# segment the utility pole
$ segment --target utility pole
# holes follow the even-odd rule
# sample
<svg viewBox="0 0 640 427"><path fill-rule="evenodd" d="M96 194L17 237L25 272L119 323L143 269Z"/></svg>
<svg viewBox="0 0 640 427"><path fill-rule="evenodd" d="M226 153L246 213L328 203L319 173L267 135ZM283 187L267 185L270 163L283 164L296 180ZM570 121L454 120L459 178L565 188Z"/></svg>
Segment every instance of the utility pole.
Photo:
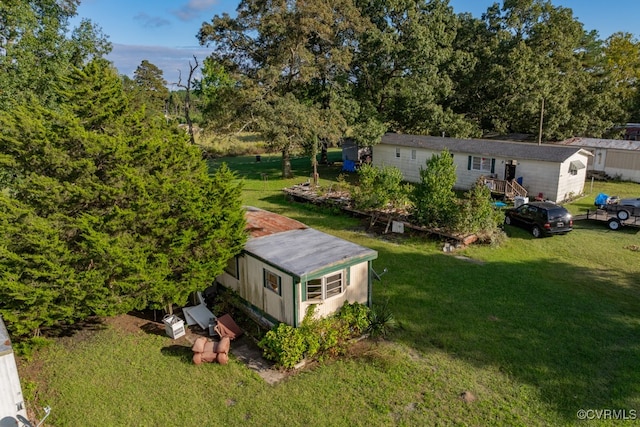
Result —
<svg viewBox="0 0 640 427"><path fill-rule="evenodd" d="M544 98L542 98L541 110L540 114L539 131L538 141L538 145L541 145L542 135L543 126L544 108Z"/></svg>

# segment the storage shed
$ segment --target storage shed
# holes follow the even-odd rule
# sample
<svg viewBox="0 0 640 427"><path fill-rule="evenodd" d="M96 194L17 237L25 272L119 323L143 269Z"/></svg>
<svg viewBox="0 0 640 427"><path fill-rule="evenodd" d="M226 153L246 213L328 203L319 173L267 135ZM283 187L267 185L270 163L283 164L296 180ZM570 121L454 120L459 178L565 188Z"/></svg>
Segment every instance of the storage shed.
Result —
<svg viewBox="0 0 640 427"><path fill-rule="evenodd" d="M588 159L587 170L596 174L619 178L623 180L632 181L640 183L640 141L575 137L556 143L559 145L583 149L590 152L593 156Z"/></svg>
<svg viewBox="0 0 640 427"><path fill-rule="evenodd" d="M586 165L591 154L581 148L554 145L480 139L459 139L455 138L387 133L382 138L381 143L373 147L373 164L377 166L397 166L402 172L405 180L411 182L420 182L420 169L426 167L426 162L435 154L439 154L446 148L453 156L457 178L454 189L468 190L482 177L508 182L516 182L522 186L532 198L541 195L547 200L561 202L582 193L586 176Z"/></svg>
<svg viewBox="0 0 640 427"><path fill-rule="evenodd" d="M283 322L296 327L300 325L309 306L315 304L319 315L326 316L335 313L345 302L371 305L372 261L377 258L377 252L373 250L308 227L300 222L265 210L249 207L246 211L247 227L250 237L241 254L232 259L222 275L216 278L216 282L234 291L265 319L271 323Z"/></svg>
<svg viewBox="0 0 640 427"><path fill-rule="evenodd" d="M9 335L2 317L0 317L0 427L17 426L24 426L28 425L26 410L16 363Z"/></svg>

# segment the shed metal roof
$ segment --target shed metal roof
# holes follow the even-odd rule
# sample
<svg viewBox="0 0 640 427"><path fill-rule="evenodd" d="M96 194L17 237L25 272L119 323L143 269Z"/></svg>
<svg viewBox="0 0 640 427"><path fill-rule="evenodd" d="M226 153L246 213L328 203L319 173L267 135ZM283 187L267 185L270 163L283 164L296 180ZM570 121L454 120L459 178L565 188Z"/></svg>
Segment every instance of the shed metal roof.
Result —
<svg viewBox="0 0 640 427"><path fill-rule="evenodd" d="M387 133L382 138L381 143L385 144L428 149L436 151L441 151L445 149L453 153L462 153L492 157L498 156L503 158L537 160L555 162L563 162L581 149L577 147L530 143L497 140L475 139L463 139L444 137Z"/></svg>
<svg viewBox="0 0 640 427"><path fill-rule="evenodd" d="M623 150L640 151L640 141L631 140L609 139L574 137L575 138L570 138L557 143L559 145L578 147L601 148Z"/></svg>
<svg viewBox="0 0 640 427"><path fill-rule="evenodd" d="M373 250L342 239L311 228L291 230L251 239L245 244L245 251L285 271L300 277L313 274L333 265L347 264L351 262L377 259L377 252Z"/></svg>

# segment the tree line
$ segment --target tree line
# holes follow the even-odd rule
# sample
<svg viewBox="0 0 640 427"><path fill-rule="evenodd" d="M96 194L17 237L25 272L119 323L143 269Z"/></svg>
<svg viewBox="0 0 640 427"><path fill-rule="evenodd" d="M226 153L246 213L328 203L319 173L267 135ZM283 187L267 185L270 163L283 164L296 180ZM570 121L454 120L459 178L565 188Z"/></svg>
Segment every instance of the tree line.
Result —
<svg viewBox="0 0 640 427"><path fill-rule="evenodd" d="M456 13L446 0L350 0L293 2L284 0L241 0L236 16L216 15L197 32L200 43L213 51L203 64L203 79L198 84L205 125L217 132L234 132L245 128L261 133L272 149L283 154L283 176L291 176L289 155L300 150L312 155L347 135L365 144L376 143L384 131L477 138L490 133L539 135L541 113L544 108L541 138L546 141L576 136L599 137L620 137L611 131L617 125L640 119L638 91L640 44L629 33L617 33L601 41L596 31L587 31L569 7L555 6L548 0L505 0L488 8L481 18Z"/></svg>

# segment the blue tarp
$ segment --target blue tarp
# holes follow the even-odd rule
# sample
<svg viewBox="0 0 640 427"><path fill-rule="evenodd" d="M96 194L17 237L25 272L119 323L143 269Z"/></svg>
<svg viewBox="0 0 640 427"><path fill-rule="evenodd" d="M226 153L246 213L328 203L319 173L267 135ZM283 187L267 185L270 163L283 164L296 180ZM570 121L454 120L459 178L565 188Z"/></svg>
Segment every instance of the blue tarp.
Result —
<svg viewBox="0 0 640 427"><path fill-rule="evenodd" d="M603 193L600 193L596 196L594 205L599 206L606 205L609 199L609 196Z"/></svg>
<svg viewBox="0 0 640 427"><path fill-rule="evenodd" d="M344 160L342 170L345 171L350 172L354 172L356 171L355 162L352 160Z"/></svg>

